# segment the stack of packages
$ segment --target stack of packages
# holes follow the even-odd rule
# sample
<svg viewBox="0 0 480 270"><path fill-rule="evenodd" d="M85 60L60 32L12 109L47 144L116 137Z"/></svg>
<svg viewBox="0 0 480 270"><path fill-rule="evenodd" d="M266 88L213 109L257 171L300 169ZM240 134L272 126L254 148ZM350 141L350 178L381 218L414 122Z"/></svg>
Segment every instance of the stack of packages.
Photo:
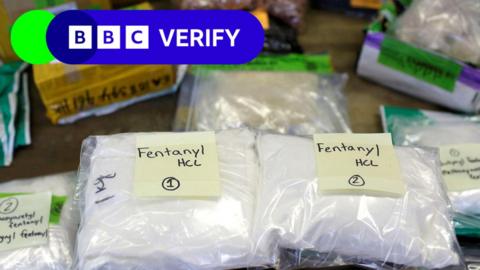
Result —
<svg viewBox="0 0 480 270"><path fill-rule="evenodd" d="M393 147L389 134L320 134L304 137L255 132L246 128L212 132L172 133L136 133L89 137L83 142L76 198L80 207L81 223L79 228L75 263L76 269L174 269L181 270L204 269L236 269L250 267L274 267L278 269L293 269L347 265L356 265L369 268L416 269L465 269L455 235L449 202L443 186L435 151L411 147ZM327 115L318 121L332 121ZM358 159L362 160L363 168L356 165Z"/></svg>
<svg viewBox="0 0 480 270"><path fill-rule="evenodd" d="M480 3L476 0L454 0L450 1L440 0L389 0L380 11L381 18L370 26L364 42L357 69L358 74L372 80L407 94L463 112L472 113L480 111L480 102L477 97L480 89L480 69L476 68L480 65Z"/></svg>
<svg viewBox="0 0 480 270"><path fill-rule="evenodd" d="M27 65L17 62L0 65L0 167L5 166L9 166L12 162L14 151L17 147L25 146L31 144L30 129L30 114L28 88L28 76L25 71Z"/></svg>
<svg viewBox="0 0 480 270"><path fill-rule="evenodd" d="M301 53L302 49L299 44L297 37L298 31L303 26L303 19L306 9L306 0L213 0L209 1L201 0L173 0L177 7L184 9L226 9L249 10L261 21L265 31L265 36L264 51L272 53Z"/></svg>

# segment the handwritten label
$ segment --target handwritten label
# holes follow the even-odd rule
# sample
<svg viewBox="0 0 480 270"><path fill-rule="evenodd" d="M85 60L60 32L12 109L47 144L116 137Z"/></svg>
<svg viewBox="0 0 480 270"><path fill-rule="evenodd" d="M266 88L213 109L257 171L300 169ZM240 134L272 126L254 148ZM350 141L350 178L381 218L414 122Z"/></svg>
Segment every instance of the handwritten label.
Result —
<svg viewBox="0 0 480 270"><path fill-rule="evenodd" d="M220 183L218 157L216 146L215 134L212 132L192 132L188 133L166 133L143 135L137 137L135 180L134 186L135 192L138 196L193 197L218 197L220 194Z"/></svg>
<svg viewBox="0 0 480 270"><path fill-rule="evenodd" d="M462 70L461 66L453 61L426 51L421 49L416 48L405 43L386 36L381 45L381 50L379 55L378 62L393 69L410 75L418 79L429 83L449 92L453 92L457 80Z"/></svg>
<svg viewBox="0 0 480 270"><path fill-rule="evenodd" d="M462 191L474 189L480 189L480 144L464 144L460 145L452 145L440 147L441 168L444 179L449 191Z"/></svg>
<svg viewBox="0 0 480 270"><path fill-rule="evenodd" d="M43 193L8 196L0 199L0 251L10 250L25 247L41 245L47 244L48 240L48 228L51 208L52 194L48 192Z"/></svg>
<svg viewBox="0 0 480 270"><path fill-rule="evenodd" d="M314 135L315 150L317 163L318 186L319 192L326 193L353 193L380 196L402 196L405 192L405 187L402 179L398 160L393 147L390 134L318 134Z"/></svg>

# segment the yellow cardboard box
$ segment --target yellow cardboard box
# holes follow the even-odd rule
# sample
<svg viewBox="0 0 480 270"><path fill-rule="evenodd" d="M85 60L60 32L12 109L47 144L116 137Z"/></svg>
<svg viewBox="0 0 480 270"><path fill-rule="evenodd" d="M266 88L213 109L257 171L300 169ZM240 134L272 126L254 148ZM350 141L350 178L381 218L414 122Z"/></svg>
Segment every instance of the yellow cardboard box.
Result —
<svg viewBox="0 0 480 270"><path fill-rule="evenodd" d="M47 64L45 65L33 65L34 80L38 88L42 100L46 108L48 118L56 125L60 119L78 114L78 113L124 101L156 92L165 91L176 83L176 67L171 65L140 65L136 66L120 65L81 65Z"/></svg>

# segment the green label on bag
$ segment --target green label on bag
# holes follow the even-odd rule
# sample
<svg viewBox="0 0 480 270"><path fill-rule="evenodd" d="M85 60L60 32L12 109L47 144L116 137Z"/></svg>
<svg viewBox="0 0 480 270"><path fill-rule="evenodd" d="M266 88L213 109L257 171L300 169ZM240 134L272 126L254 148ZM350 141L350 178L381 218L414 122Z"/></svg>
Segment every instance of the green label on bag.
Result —
<svg viewBox="0 0 480 270"><path fill-rule="evenodd" d="M36 8L41 9L48 7L55 6L65 3L65 0L35 0L35 4Z"/></svg>
<svg viewBox="0 0 480 270"><path fill-rule="evenodd" d="M260 71L307 71L325 74L329 74L333 72L333 68L331 64L331 60L328 54L307 55L297 54L289 54L285 55L260 55L249 63L241 65L204 65L196 67L203 70L237 70Z"/></svg>
<svg viewBox="0 0 480 270"><path fill-rule="evenodd" d="M418 79L429 83L439 87L449 92L453 92L457 80L462 70L462 66L452 61L442 57L414 47L395 39L386 37L382 43L378 62L389 67L412 76Z"/></svg>
<svg viewBox="0 0 480 270"><path fill-rule="evenodd" d="M66 196L60 196L52 195L52 197L50 207L49 224L58 225L60 222L61 215L63 207L68 197ZM0 199L3 198L21 195L27 195L31 193L0 193Z"/></svg>

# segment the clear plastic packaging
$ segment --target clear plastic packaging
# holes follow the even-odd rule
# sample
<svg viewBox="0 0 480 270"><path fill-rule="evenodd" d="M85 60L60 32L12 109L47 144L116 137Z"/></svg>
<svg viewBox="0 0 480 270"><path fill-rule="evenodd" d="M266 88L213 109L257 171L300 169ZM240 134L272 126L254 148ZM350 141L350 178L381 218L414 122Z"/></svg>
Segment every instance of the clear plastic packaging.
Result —
<svg viewBox="0 0 480 270"><path fill-rule="evenodd" d="M254 257L251 233L257 183L258 163L254 149L255 134L247 130L220 131L216 136L222 188L221 196L215 199L159 198L143 198L133 195L133 185L137 134L125 134L91 137L84 141L82 149L77 196L82 218L78 235L76 269L108 269L165 270L232 269L264 264ZM105 187L104 191L98 192L98 186Z"/></svg>
<svg viewBox="0 0 480 270"><path fill-rule="evenodd" d="M397 37L406 42L412 43L424 48L440 52L459 60L475 64L480 66L480 2L477 0L415 0L411 5L398 20L394 31Z"/></svg>
<svg viewBox="0 0 480 270"><path fill-rule="evenodd" d="M306 135L316 133L339 132L350 132L347 115L345 98L342 91L347 81L347 75L341 74L326 75L304 72L292 72L208 71L197 71L193 76L189 76L182 86L180 95L179 106L187 106L188 112L186 123L177 117L176 129L197 130L221 130L246 127L283 133L299 135Z"/></svg>
<svg viewBox="0 0 480 270"><path fill-rule="evenodd" d="M476 117L467 118L458 116L458 118L435 119L434 123L431 119L416 118L418 119L407 119L400 117L390 117L391 125L391 132L397 145L411 146L438 147L447 145L462 144L480 144L480 120ZM467 215L471 215L478 216L478 229L480 232L480 188L458 192L449 192L449 196L455 211Z"/></svg>
<svg viewBox="0 0 480 270"><path fill-rule="evenodd" d="M257 144L261 167L254 235L258 242L256 249L261 254L267 254L271 257L279 257L275 252L277 246L281 250L280 269L291 269L311 267L321 267L350 264L383 269L410 269L415 266L430 269L448 267L464 268L454 230L449 202L441 181L436 152L417 148L396 147L396 152L407 190L402 198L379 197L355 195L322 195L317 192L317 180L313 141L309 139L282 135L260 135Z"/></svg>
<svg viewBox="0 0 480 270"><path fill-rule="evenodd" d="M77 213L73 207L73 195L76 178L76 172L26 179L11 181L0 184L0 193L23 193L52 192L53 195L60 196L68 196L62 209L59 224L49 224L48 243L47 245L29 247L10 250L0 252L0 264L2 270L68 270L72 266L73 260L73 251L78 221L78 217Z"/></svg>

